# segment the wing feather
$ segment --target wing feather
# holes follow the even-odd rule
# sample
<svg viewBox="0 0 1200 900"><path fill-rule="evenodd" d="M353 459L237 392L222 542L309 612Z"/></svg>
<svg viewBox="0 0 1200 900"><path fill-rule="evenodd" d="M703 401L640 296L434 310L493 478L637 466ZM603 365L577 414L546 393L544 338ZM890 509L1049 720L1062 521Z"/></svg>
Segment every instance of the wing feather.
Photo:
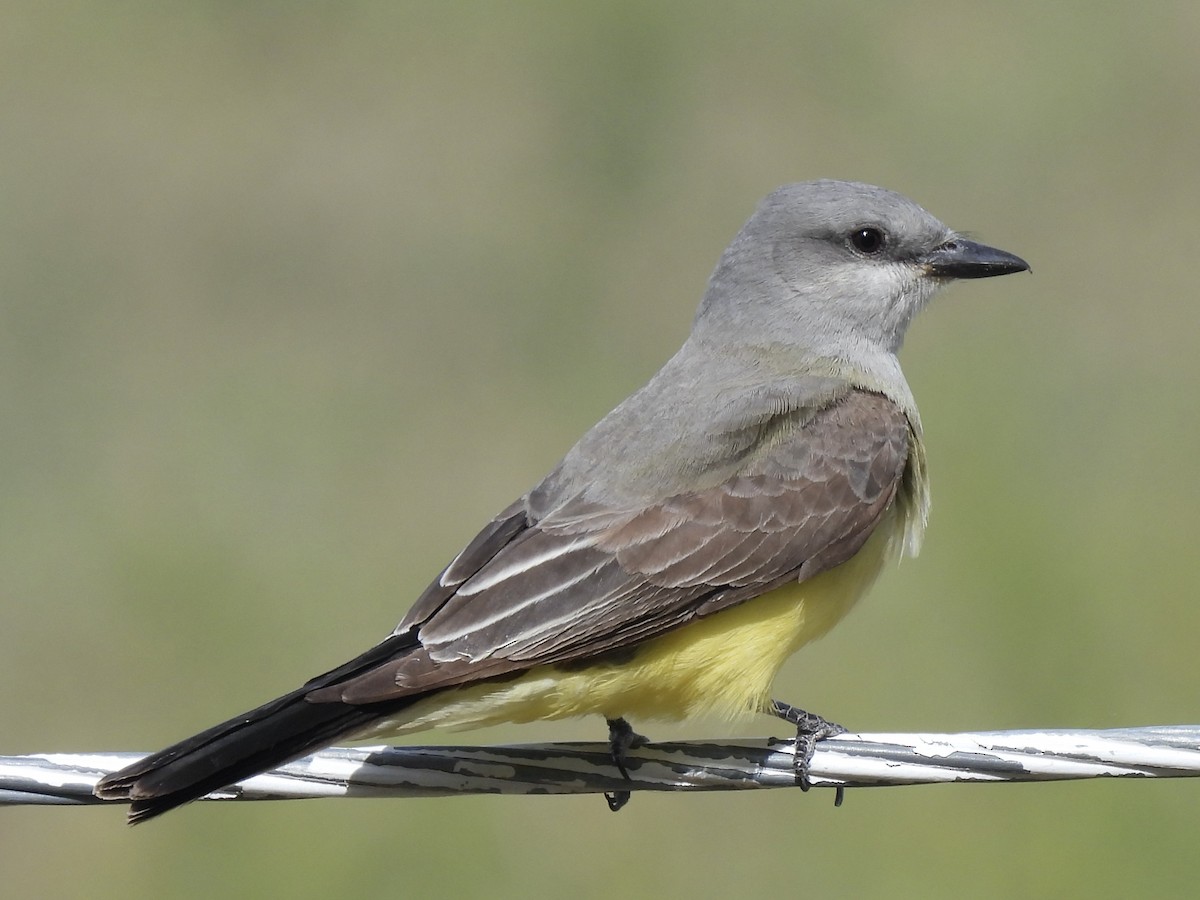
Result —
<svg viewBox="0 0 1200 900"><path fill-rule="evenodd" d="M781 411L796 427L756 426L760 444L744 452L742 470L713 488L668 497L636 509L611 508L584 498L566 503L534 522L526 505L516 503L490 524L429 588L397 631L415 633L421 647L342 685L337 699L354 703L371 702L512 673L542 664L576 662L649 639L693 619L744 601L788 581L807 579L848 559L861 547L895 498L908 464L912 429L905 415L893 402L879 394L853 390L810 416ZM325 690L318 699L335 699Z"/></svg>

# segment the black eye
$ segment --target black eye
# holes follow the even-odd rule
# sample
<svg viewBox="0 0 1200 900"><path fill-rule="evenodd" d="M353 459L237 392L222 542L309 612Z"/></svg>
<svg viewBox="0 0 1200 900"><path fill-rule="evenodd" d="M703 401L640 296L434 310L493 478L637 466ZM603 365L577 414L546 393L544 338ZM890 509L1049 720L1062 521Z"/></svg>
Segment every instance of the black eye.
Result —
<svg viewBox="0 0 1200 900"><path fill-rule="evenodd" d="M849 234L849 241L853 248L864 255L873 255L879 253L884 247L886 243L886 234L880 229L873 226L865 226L856 229Z"/></svg>

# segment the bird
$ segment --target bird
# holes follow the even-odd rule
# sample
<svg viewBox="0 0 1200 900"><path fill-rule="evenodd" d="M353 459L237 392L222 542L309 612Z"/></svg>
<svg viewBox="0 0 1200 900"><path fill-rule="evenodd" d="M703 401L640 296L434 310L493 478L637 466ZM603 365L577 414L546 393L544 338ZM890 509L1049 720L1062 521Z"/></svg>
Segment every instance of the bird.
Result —
<svg viewBox="0 0 1200 900"><path fill-rule="evenodd" d="M797 726L797 775L802 779L815 742L843 730L840 725L770 696L774 677L788 656L841 621L891 561L918 552L928 516L929 492L920 416L897 357L911 321L941 287L955 280L998 276L1030 269L1019 256L968 239L899 193L855 181L819 180L784 185L763 199L717 261L684 344L649 381L591 427L540 482L493 518L436 577L390 634L362 654L259 707L194 735L98 781L98 798L130 801L129 821L134 824L341 740L403 735L435 727L458 729L598 714L607 720L614 764L628 778L623 754L645 741L629 722L769 713ZM608 794L610 808L623 806L629 792Z"/></svg>

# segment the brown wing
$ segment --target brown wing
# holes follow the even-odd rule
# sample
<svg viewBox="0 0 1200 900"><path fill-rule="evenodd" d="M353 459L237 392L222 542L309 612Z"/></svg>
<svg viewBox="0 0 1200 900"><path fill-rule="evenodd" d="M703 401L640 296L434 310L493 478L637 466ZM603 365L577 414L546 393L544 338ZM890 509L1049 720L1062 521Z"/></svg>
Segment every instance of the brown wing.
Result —
<svg viewBox="0 0 1200 900"><path fill-rule="evenodd" d="M348 682L321 691L311 699L366 703L506 674L542 664L571 662L646 640L693 619L746 600L791 580L803 580L847 560L862 546L896 496L907 464L911 429L905 414L885 396L854 390L793 428L764 428L741 473L712 488L670 497L646 508L615 510L581 500L565 504L540 521L530 522L523 504L515 504L494 520L422 596L399 630L414 630L421 647Z"/></svg>

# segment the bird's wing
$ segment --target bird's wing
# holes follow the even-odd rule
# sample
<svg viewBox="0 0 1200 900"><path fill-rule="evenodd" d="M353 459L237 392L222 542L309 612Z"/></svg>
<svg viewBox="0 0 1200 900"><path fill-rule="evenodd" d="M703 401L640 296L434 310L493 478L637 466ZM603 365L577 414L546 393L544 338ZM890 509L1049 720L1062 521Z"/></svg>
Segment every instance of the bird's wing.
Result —
<svg viewBox="0 0 1200 900"><path fill-rule="evenodd" d="M854 390L824 408L797 418L785 412L758 423L739 472L713 487L676 495L636 509L611 509L586 500L565 503L540 521L530 521L522 503L516 503L487 526L430 588L399 627L416 635L420 647L340 684L316 692L310 699L367 704L515 672L548 663L566 663L625 648L794 580L804 580L847 560L863 545L900 489L909 456L911 425L902 410L881 394Z"/></svg>

